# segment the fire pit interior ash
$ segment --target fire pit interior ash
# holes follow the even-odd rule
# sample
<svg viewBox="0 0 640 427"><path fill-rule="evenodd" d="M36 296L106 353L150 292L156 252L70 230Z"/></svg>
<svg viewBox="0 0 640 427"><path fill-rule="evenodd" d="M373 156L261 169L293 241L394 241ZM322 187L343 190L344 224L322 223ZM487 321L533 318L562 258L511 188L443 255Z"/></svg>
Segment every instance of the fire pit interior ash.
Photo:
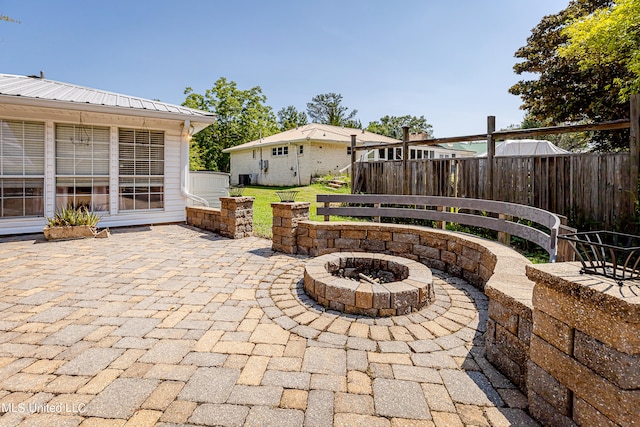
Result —
<svg viewBox="0 0 640 427"><path fill-rule="evenodd" d="M305 267L304 286L306 293L326 307L349 313L373 316L387 316L407 314L421 309L433 302L434 296L431 271L424 265L408 259L381 254L343 252L325 255L310 260Z"/></svg>

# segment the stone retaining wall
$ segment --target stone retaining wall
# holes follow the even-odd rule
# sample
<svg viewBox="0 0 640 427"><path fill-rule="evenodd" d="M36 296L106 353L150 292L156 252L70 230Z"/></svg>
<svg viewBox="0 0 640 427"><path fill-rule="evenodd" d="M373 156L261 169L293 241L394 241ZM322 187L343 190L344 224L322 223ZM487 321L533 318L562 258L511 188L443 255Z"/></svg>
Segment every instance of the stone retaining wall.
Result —
<svg viewBox="0 0 640 427"><path fill-rule="evenodd" d="M243 238L252 235L253 229L253 197L221 197L221 208L197 207L186 207L187 224L199 228L217 233L223 236L235 239Z"/></svg>

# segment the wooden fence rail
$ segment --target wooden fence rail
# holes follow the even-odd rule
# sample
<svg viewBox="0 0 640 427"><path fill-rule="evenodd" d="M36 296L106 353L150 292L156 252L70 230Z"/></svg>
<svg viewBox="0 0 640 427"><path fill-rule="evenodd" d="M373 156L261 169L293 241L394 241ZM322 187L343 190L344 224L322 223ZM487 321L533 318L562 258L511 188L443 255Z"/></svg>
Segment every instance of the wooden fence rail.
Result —
<svg viewBox="0 0 640 427"><path fill-rule="evenodd" d="M410 139L405 126L402 142L387 144L367 144L357 146L352 138L352 193L391 194L461 197L506 201L538 207L568 217L573 224L580 228L589 229L601 228L631 231L635 228L636 204L640 199L638 192L640 161L640 93L630 96L630 118L598 123L500 131L495 131L495 116L487 117L487 133L444 138ZM543 156L495 157L495 142L500 139L530 137L554 134L613 129L630 129L629 152L597 153ZM409 146L437 144L447 142L487 140L487 158L467 158L420 160L409 160ZM403 146L403 157L401 161L372 162L356 162L355 151Z"/></svg>
<svg viewBox="0 0 640 427"><path fill-rule="evenodd" d="M581 228L625 229L625 225L633 221L633 199L629 174L624 172L629 169L629 152L517 157L494 157L493 196L495 200L533 206L568 217L571 222ZM448 158L427 160L409 160L408 165L409 194L429 196L460 197L479 199L488 199L487 158ZM354 192L370 194L403 194L403 161L356 162L354 181Z"/></svg>

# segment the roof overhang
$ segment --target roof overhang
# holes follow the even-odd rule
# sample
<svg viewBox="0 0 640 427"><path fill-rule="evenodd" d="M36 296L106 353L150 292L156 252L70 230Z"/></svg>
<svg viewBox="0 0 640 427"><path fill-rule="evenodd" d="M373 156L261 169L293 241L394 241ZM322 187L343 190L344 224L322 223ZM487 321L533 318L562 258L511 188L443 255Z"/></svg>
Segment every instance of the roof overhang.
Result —
<svg viewBox="0 0 640 427"><path fill-rule="evenodd" d="M168 120L181 121L189 120L194 129L194 133L199 132L216 121L216 115L212 113L209 115L197 115L199 116L171 112L155 111L145 109L98 105L94 104L26 97L17 95L4 95L0 94L0 103L4 104L36 107L51 108L62 110L66 110L130 116Z"/></svg>

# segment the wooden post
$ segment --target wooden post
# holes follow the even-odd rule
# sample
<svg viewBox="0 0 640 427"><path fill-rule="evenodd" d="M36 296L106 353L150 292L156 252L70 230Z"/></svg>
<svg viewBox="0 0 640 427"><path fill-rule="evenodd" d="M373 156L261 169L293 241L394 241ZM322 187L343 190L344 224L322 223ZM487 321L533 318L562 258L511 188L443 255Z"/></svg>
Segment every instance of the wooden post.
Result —
<svg viewBox="0 0 640 427"><path fill-rule="evenodd" d="M402 163L403 175L403 195L407 195L410 194L409 170L408 166L409 152L408 146L409 138L409 126L403 126L403 139L402 143L403 153Z"/></svg>
<svg viewBox="0 0 640 427"><path fill-rule="evenodd" d="M493 182L494 157L495 155L495 138L493 134L495 131L495 116L488 116L487 119L487 183L486 181L487 188L486 195L487 199L492 200L494 199Z"/></svg>
<svg viewBox="0 0 640 427"><path fill-rule="evenodd" d="M324 221L330 221L330 215L324 215ZM330 207L330 202L324 202L324 207L326 208ZM353 178L352 176L352 180L353 182Z"/></svg>
<svg viewBox="0 0 640 427"><path fill-rule="evenodd" d="M498 234L498 242L499 242L504 245L509 246L510 246L511 236L510 234L505 232L499 231ZM514 217L500 213L499 215L499 219L502 220L507 221L511 221Z"/></svg>
<svg viewBox="0 0 640 427"><path fill-rule="evenodd" d="M640 156L640 94L634 94L630 96L630 183L632 195L632 202L630 207L632 218L635 213L635 202L639 200L638 187Z"/></svg>
<svg viewBox="0 0 640 427"><path fill-rule="evenodd" d="M446 221L435 221L435 228L438 229L446 230ZM441 206L437 206L436 209L438 212L442 212L445 211L445 207Z"/></svg>
<svg viewBox="0 0 640 427"><path fill-rule="evenodd" d="M570 262L575 261L576 257L575 251L572 248L570 243L566 240L562 239L557 239L557 247L556 262ZM567 217L562 215L557 215L560 219L561 223L558 231L558 235L569 234L577 233L577 229L567 226L568 221Z"/></svg>
<svg viewBox="0 0 640 427"><path fill-rule="evenodd" d="M355 175L356 151L356 135L354 134L355 135L351 135L351 194L355 193L354 192L356 176Z"/></svg>
<svg viewBox="0 0 640 427"><path fill-rule="evenodd" d="M375 222L376 222L380 223L381 221L381 217L379 216L375 217L374 218ZM381 204L379 203L374 203L374 208L380 208L381 206Z"/></svg>

